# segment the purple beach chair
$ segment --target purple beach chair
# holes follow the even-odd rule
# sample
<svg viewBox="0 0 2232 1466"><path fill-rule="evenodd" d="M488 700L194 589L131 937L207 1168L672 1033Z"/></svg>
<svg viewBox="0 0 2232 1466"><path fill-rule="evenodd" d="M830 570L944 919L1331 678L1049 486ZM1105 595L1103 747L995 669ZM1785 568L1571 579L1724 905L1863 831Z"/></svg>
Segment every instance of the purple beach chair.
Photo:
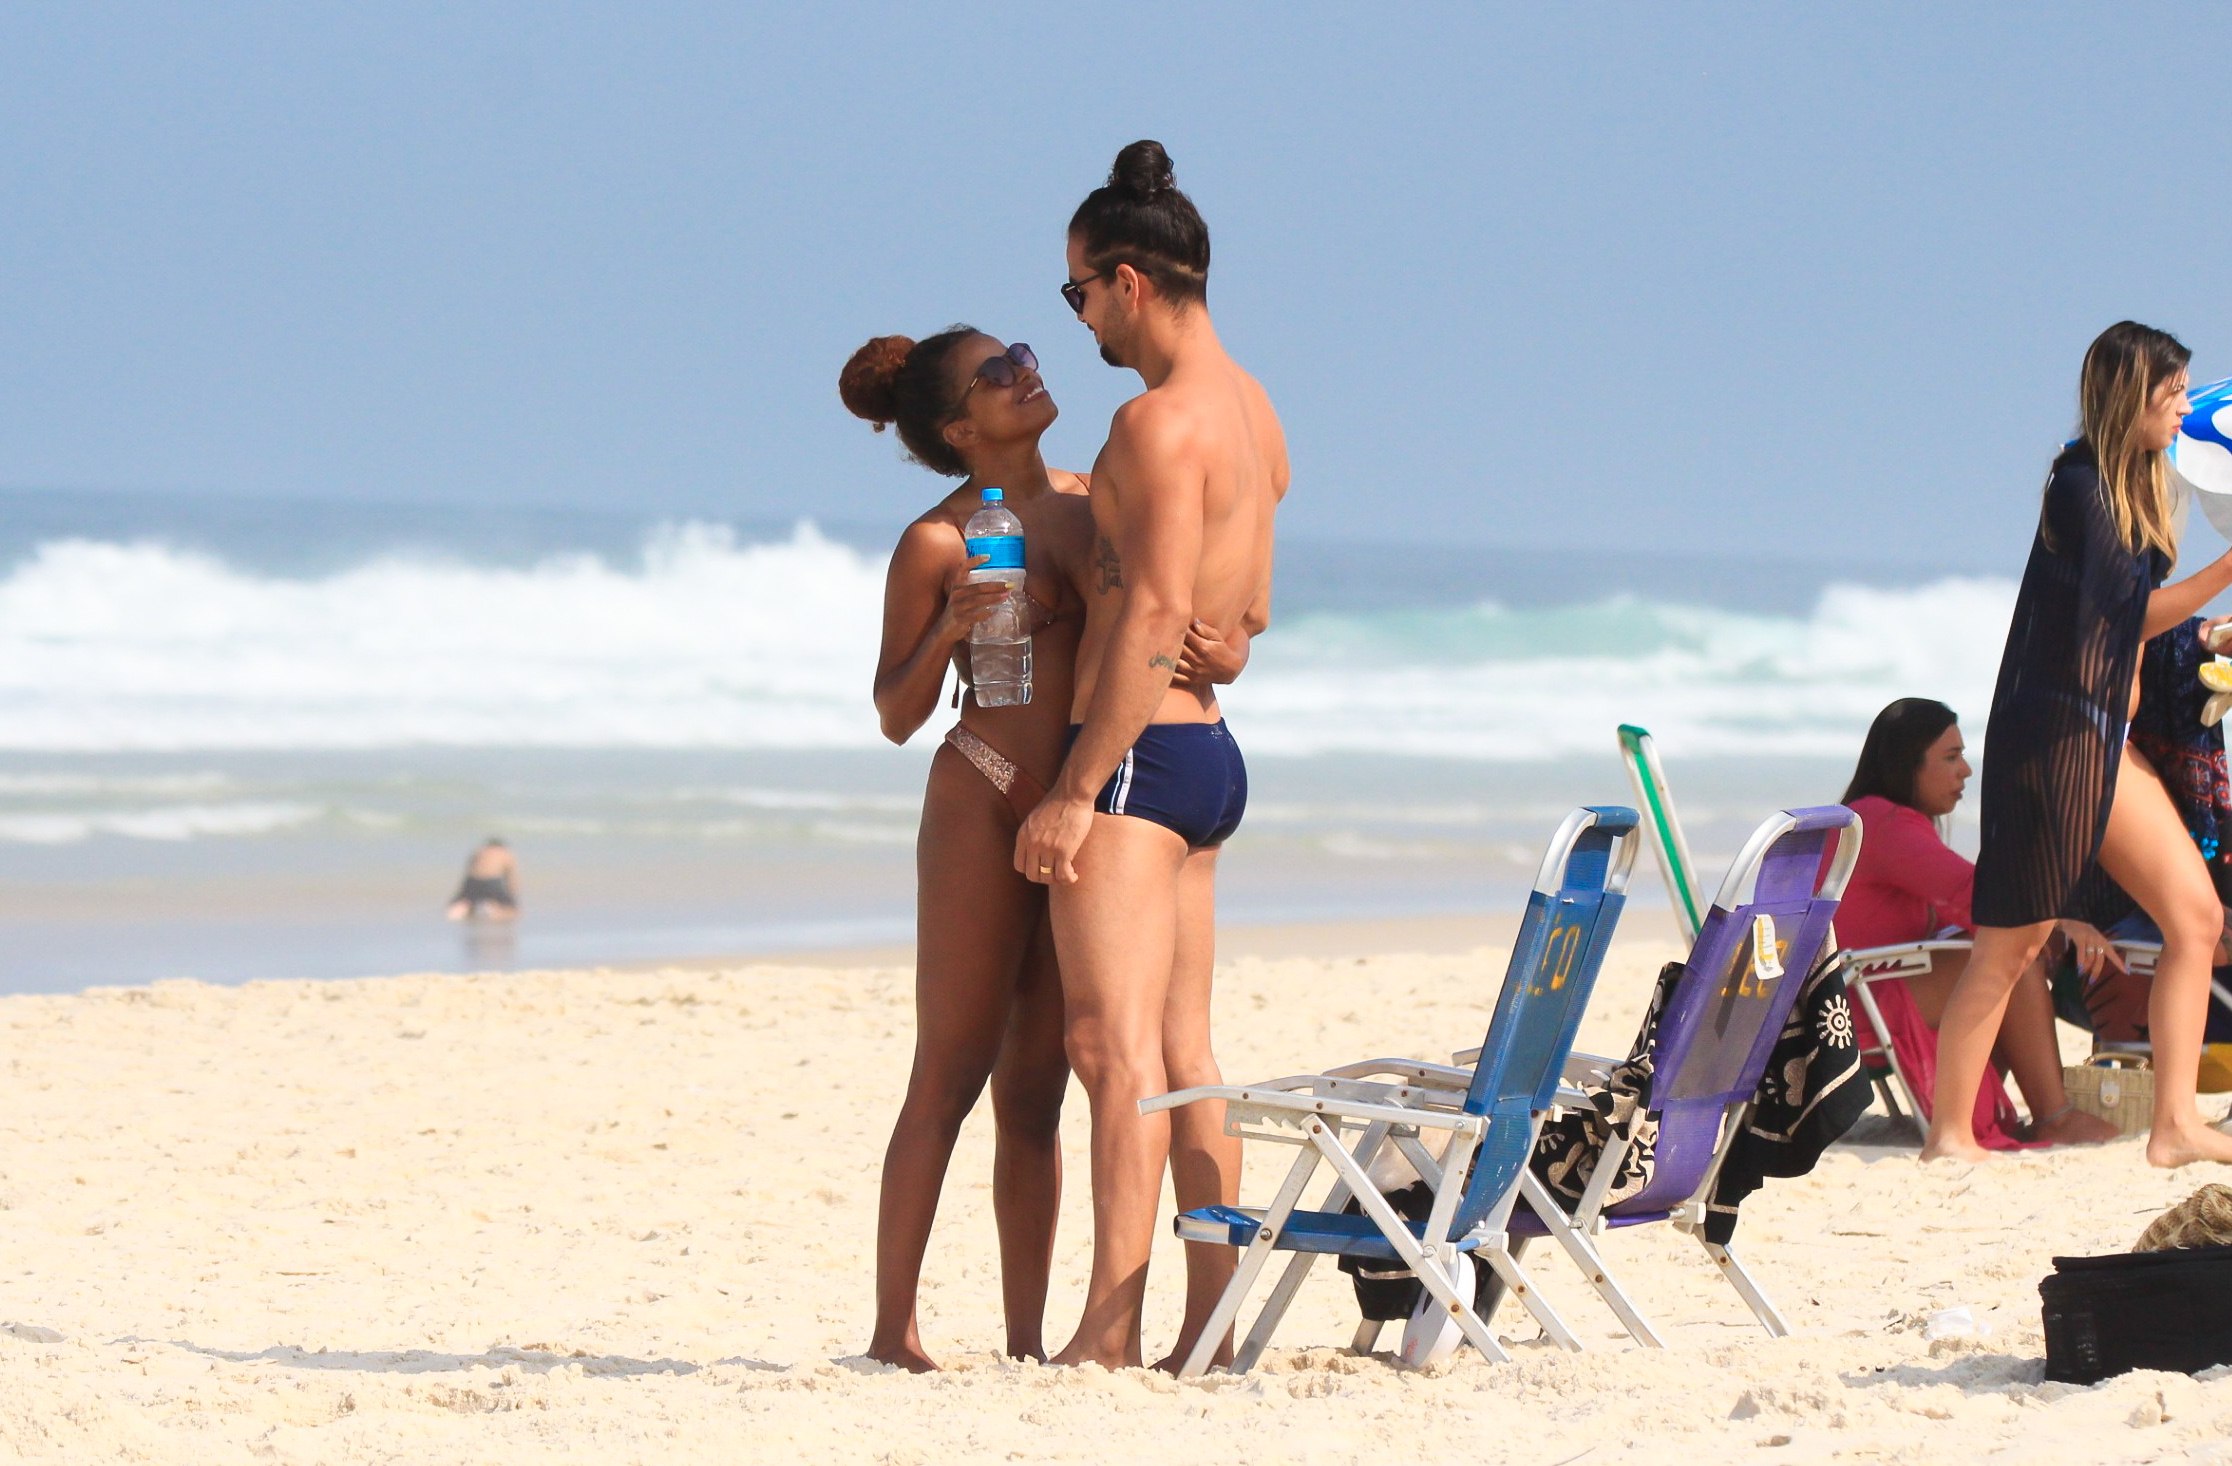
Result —
<svg viewBox="0 0 2232 1466"><path fill-rule="evenodd" d="M1861 832L1856 816L1840 805L1781 811L1755 829L1716 894L1661 1019L1651 1049L1651 1111L1659 1121L1653 1173L1642 1191L1607 1205L1603 1198L1620 1169L1628 1138L1616 1129L1573 1213L1565 1211L1531 1169L1521 1182L1522 1201L1508 1222L1514 1253L1531 1237L1553 1236L1638 1342L1658 1348L1664 1342L1639 1311L1591 1240L1610 1230L1668 1221L1697 1239L1772 1336L1784 1336L1789 1328L1754 1279L1727 1246L1712 1243L1703 1233L1706 1206L1728 1149L1742 1130L1772 1049L1806 978L1827 949L1836 908L1859 852ZM1567 1080L1601 1079L1616 1061L1574 1053ZM1834 837L1836 852L1824 873L1824 849ZM1560 1093L1569 1104L1583 1097L1569 1089Z"/></svg>

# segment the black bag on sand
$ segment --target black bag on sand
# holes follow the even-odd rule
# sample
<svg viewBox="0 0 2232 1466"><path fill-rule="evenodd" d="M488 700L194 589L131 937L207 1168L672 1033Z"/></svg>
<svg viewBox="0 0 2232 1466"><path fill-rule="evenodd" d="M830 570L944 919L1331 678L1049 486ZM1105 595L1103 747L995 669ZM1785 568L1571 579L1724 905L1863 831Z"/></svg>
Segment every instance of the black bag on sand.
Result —
<svg viewBox="0 0 2232 1466"><path fill-rule="evenodd" d="M2040 1282L2049 1380L2088 1385L2137 1368L2189 1373L2232 1362L2232 1246L2054 1259L2055 1272Z"/></svg>
<svg viewBox="0 0 2232 1466"><path fill-rule="evenodd" d="M1409 1319L1424 1292L1423 1285L1405 1263L1398 1260L1368 1260L1345 1255L1337 1260L1338 1268L1351 1276L1359 1309L1364 1319L1382 1322L1401 1322ZM1396 1211L1407 1220L1424 1221L1430 1213L1434 1194L1422 1180L1385 1195ZM1501 1281L1487 1264L1479 1263L1476 1270L1473 1302L1477 1312L1490 1313L1500 1297ZM1342 1209L1344 1214L1361 1214L1361 1204L1352 1198Z"/></svg>

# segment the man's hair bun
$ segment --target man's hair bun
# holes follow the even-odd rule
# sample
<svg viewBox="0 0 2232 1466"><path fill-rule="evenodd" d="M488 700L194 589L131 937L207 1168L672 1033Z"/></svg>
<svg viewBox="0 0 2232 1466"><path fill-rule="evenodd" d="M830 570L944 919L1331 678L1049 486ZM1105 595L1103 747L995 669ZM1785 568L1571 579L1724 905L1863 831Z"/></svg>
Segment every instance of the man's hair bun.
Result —
<svg viewBox="0 0 2232 1466"><path fill-rule="evenodd" d="M1175 182L1172 161L1160 142L1142 139L1119 151L1105 184L1088 195L1072 216L1068 233L1082 243L1088 268L1103 273L1125 263L1152 281L1168 301L1178 304L1203 302L1210 263L1209 230L1193 203Z"/></svg>
<svg viewBox="0 0 2232 1466"><path fill-rule="evenodd" d="M1108 178L1108 187L1122 196L1142 202L1150 201L1176 187L1172 160L1159 142L1154 140L1140 140L1127 145L1117 155Z"/></svg>
<svg viewBox="0 0 2232 1466"><path fill-rule="evenodd" d="M870 421L879 433L900 416L899 380L916 343L902 334L872 338L854 353L841 372L839 386L840 396L847 409L860 418Z"/></svg>

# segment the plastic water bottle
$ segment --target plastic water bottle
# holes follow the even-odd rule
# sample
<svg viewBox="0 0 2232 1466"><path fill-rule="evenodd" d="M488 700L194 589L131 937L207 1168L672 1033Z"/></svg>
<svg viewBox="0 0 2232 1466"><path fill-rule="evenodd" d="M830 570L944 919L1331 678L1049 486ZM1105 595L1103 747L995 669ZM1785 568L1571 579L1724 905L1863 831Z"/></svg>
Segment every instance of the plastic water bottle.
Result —
<svg viewBox="0 0 2232 1466"><path fill-rule="evenodd" d="M985 556L987 561L970 572L969 584L1001 580L1010 591L997 610L971 628L970 666L974 700L983 708L1029 704L1032 690L1032 646L1021 604L1025 579L1025 544L1020 521L1005 505L1003 489L991 486L982 490L982 506L965 525L966 552L970 557Z"/></svg>

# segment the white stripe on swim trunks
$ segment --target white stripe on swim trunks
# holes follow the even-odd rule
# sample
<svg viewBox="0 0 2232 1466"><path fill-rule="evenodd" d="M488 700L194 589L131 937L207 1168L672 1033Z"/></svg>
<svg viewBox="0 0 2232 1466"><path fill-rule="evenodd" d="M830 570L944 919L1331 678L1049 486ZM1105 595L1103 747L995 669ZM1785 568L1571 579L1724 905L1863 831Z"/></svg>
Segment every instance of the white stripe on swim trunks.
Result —
<svg viewBox="0 0 2232 1466"><path fill-rule="evenodd" d="M1129 790L1131 786L1135 755L1133 750L1127 749L1119 768L1117 787L1111 802L1111 813L1120 816L1125 814Z"/></svg>

